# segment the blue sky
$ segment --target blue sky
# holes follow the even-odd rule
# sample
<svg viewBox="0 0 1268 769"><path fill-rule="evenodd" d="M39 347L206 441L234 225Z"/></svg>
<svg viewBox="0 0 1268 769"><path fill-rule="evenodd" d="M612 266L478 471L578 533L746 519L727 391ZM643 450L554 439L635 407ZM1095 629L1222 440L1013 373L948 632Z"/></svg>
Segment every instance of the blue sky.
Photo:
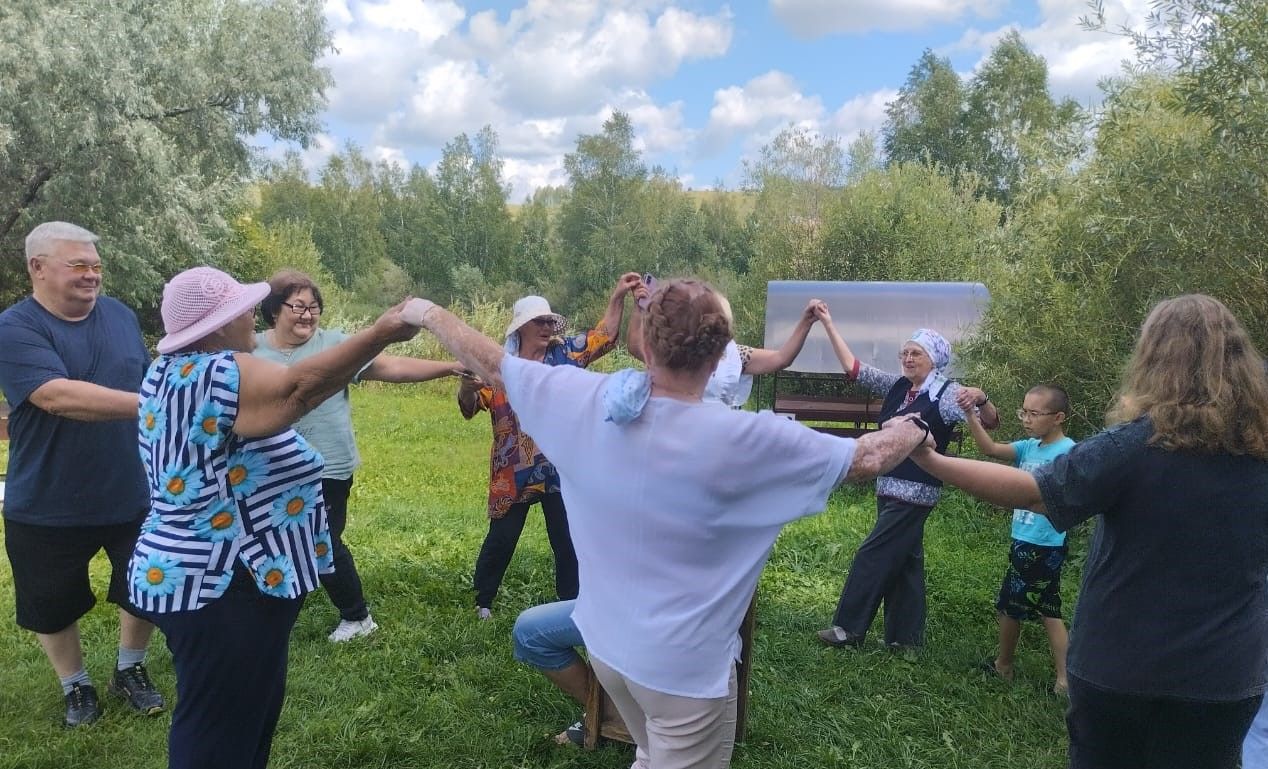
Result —
<svg viewBox="0 0 1268 769"><path fill-rule="evenodd" d="M596 133L614 108L630 113L646 161L673 171L687 187L739 186L744 162L780 131L793 124L849 142L863 131L878 131L885 109L925 47L949 58L958 71L969 76L1004 32L1018 28L1034 51L1048 59L1052 92L1092 106L1099 100L1097 81L1116 72L1132 51L1122 36L1082 31L1077 18L1089 11L1085 0L736 0L526 0L491 2L452 0L326 0L326 15L337 48L322 62L334 75L323 132L303 156L312 169L350 140L376 159L433 167L445 142L489 124L498 132L513 203L539 185L563 183L562 161L580 133ZM1139 25L1148 0L1105 0L1106 15L1117 24Z"/></svg>

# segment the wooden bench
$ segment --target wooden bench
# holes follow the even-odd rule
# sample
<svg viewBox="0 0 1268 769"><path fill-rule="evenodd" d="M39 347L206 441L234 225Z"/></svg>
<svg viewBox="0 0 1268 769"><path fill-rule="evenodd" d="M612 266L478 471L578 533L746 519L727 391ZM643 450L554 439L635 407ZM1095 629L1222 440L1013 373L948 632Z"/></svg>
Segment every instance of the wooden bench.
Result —
<svg viewBox="0 0 1268 769"><path fill-rule="evenodd" d="M771 411L785 415L797 421L824 423L808 425L818 431L840 436L856 438L880 428L881 399L866 394L848 393L840 395L816 395L784 392L780 391L780 383L787 380L776 375ZM948 453L960 454L965 434L960 425L955 425L949 438ZM823 381L831 378L818 375L813 380ZM836 375L837 379L843 382L843 377Z"/></svg>
<svg viewBox="0 0 1268 769"><path fill-rule="evenodd" d="M747 722L748 689L752 660L752 637L755 621L755 613L757 597L755 593L742 620L739 631L742 646L741 657L736 666L737 694L736 726L734 740L736 744L742 743L745 737ZM605 712L605 696L597 677L591 674L585 713L585 748L592 749L598 745L600 737L629 743L633 741L627 732L619 731L610 725L610 714Z"/></svg>
<svg viewBox="0 0 1268 769"><path fill-rule="evenodd" d="M833 424L812 426L815 430L841 436L858 437L879 428L880 401L873 398L844 398L825 396L776 393L772 410L776 413L788 415L797 421L826 422Z"/></svg>

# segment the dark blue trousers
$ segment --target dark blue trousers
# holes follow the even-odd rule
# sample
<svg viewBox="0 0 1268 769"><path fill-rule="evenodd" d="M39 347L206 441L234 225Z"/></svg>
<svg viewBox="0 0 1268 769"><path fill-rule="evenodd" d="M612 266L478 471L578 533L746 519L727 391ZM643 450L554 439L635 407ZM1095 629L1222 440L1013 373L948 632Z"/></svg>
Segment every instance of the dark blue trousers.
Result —
<svg viewBox="0 0 1268 769"><path fill-rule="evenodd" d="M199 610L147 615L164 634L175 667L177 696L169 738L169 769L266 769L272 740L284 699L288 660L288 641L303 601L262 596L247 573L239 569L224 596Z"/></svg>
<svg viewBox="0 0 1268 769"><path fill-rule="evenodd" d="M1069 679L1070 702L1066 717L1069 734L1069 766L1073 769L1236 769L1240 764L1242 742L1259 707L1263 695L1236 701L1204 702L1124 694L1103 689L1070 674Z"/></svg>

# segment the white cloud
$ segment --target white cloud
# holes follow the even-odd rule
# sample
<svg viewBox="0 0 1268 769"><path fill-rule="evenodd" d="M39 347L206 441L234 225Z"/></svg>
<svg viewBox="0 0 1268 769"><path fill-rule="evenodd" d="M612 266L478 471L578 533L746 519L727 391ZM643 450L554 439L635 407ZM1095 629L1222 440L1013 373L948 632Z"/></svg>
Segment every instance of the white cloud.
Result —
<svg viewBox="0 0 1268 769"><path fill-rule="evenodd" d="M561 157L539 161L526 161L511 157L505 159L503 168L504 178L511 187L510 201L521 202L531 195L534 190L544 186L562 186L568 181Z"/></svg>
<svg viewBox="0 0 1268 769"><path fill-rule="evenodd" d="M1100 101L1099 80L1121 74L1122 62L1136 58L1131 42L1118 32L1122 26L1140 30L1150 9L1149 0L1105 0L1104 5L1107 26L1113 32L1090 32L1080 27L1079 18L1091 15L1086 0L1040 0L1041 21L1033 27L1006 26L990 30L968 29L957 42L942 51L980 51L982 56L977 67L985 61L994 45L1011 29L1016 28L1032 51L1044 58L1048 65L1050 90L1056 98L1070 97L1086 106Z"/></svg>
<svg viewBox="0 0 1268 769"><path fill-rule="evenodd" d="M857 96L844 103L831 117L826 123L825 127L828 133L839 136L844 144L848 144L865 131L878 133L886 118L886 106L897 97L898 93L896 89L883 89L870 93Z"/></svg>
<svg viewBox="0 0 1268 769"><path fill-rule="evenodd" d="M773 70L750 80L742 86L732 86L715 91L714 102L709 115L709 123L704 133L705 148L716 150L738 135L764 131L774 127L781 128L790 123L816 122L823 116L824 108L820 97L803 95L795 79L783 72Z"/></svg>
<svg viewBox="0 0 1268 769"><path fill-rule="evenodd" d="M853 0L849 3L838 0L770 0L771 9L779 20L795 35L804 39L813 39L833 34L916 29L932 25L952 22L971 14L980 17L994 16L1006 3L1002 0Z"/></svg>
<svg viewBox="0 0 1268 769"><path fill-rule="evenodd" d="M377 2L366 2L359 5L360 14L370 27L383 30L412 32L419 45L426 46L433 44L452 31L462 22L466 15L462 7L449 0L381 0Z"/></svg>

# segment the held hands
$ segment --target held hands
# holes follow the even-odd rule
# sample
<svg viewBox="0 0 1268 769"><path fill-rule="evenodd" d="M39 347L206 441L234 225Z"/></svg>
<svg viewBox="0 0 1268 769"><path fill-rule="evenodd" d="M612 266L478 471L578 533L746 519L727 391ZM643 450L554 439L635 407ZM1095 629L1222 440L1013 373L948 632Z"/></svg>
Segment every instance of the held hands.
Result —
<svg viewBox="0 0 1268 769"><path fill-rule="evenodd" d="M936 447L936 441L932 435L929 425L917 414L907 414L891 418L882 424L882 430L895 428L905 423L909 423L923 431L923 438L911 452L912 456L929 451L933 451Z"/></svg>
<svg viewBox="0 0 1268 769"><path fill-rule="evenodd" d="M819 314L821 308L823 313L827 314L827 305L821 300L816 298L810 300L803 311L803 314L800 320L808 324L812 324L820 319Z"/></svg>
<svg viewBox="0 0 1268 769"><path fill-rule="evenodd" d="M619 277L612 293L612 299L615 300L623 299L625 295L636 289L642 285L642 278L640 274L635 272L627 272Z"/></svg>
<svg viewBox="0 0 1268 769"><path fill-rule="evenodd" d="M956 399L957 405L967 414L976 408L985 405L989 398L980 388L961 386L957 394Z"/></svg>
<svg viewBox="0 0 1268 769"><path fill-rule="evenodd" d="M419 332L421 325L421 313L418 313L418 303L410 309L410 315L404 311L411 302L426 302L426 300L406 300L388 309L377 319L373 325L389 342L399 342L411 339ZM414 314L419 316L418 324L411 322ZM423 309L423 313L433 305L429 301Z"/></svg>
<svg viewBox="0 0 1268 769"><path fill-rule="evenodd" d="M832 326L832 317L826 303L821 300L813 299L807 307L807 312L812 312L814 316L820 323L826 327Z"/></svg>

